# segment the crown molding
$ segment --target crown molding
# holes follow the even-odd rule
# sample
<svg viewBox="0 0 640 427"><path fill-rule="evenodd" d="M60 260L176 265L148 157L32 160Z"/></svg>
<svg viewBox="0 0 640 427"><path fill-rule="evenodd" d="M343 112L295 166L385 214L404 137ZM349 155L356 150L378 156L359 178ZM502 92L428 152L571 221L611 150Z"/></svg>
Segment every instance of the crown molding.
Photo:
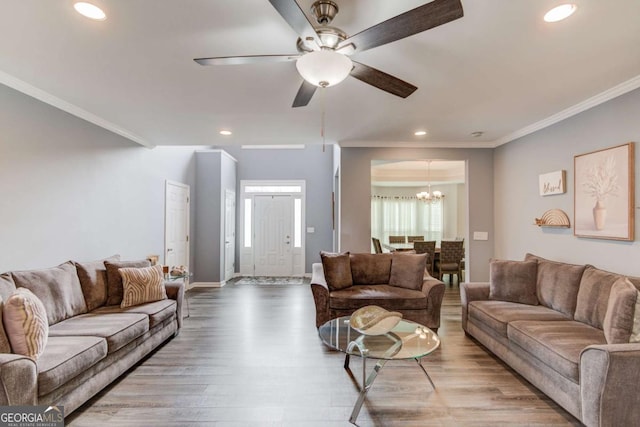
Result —
<svg viewBox="0 0 640 427"><path fill-rule="evenodd" d="M550 126L578 114L640 87L640 74L622 83L583 101L553 115L520 129L494 141L494 148Z"/></svg>
<svg viewBox="0 0 640 427"><path fill-rule="evenodd" d="M346 140L344 141L340 141L338 145L343 148L356 148L360 147L365 148L477 148L494 148L496 143L492 141L484 142L478 141L456 142L422 141L379 141L357 140Z"/></svg>
<svg viewBox="0 0 640 427"><path fill-rule="evenodd" d="M148 148L154 148L155 145L141 137L123 128L81 108L57 97L28 83L0 70L0 83L59 109L98 126Z"/></svg>

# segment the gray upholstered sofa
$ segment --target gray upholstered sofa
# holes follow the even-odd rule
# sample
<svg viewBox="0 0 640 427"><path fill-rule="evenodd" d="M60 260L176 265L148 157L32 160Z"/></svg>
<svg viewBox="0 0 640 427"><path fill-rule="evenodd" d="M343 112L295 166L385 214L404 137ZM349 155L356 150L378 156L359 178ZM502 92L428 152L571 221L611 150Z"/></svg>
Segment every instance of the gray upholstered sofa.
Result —
<svg viewBox="0 0 640 427"><path fill-rule="evenodd" d="M551 261L528 254L523 262L491 261L491 283L465 283L461 285L462 326L465 331L587 426L624 426L637 425L640 421L640 345L638 341L640 306L640 280L604 271L588 265L574 265Z"/></svg>
<svg viewBox="0 0 640 427"><path fill-rule="evenodd" d="M369 305L377 305L386 309L402 313L404 318L424 325L437 332L440 325L440 313L444 290L444 283L426 274L426 255L406 254L395 253L376 254L354 253L328 255L323 253L323 263L314 263L312 268L311 288L316 308L316 328L329 320L342 316L350 315L359 308Z"/></svg>
<svg viewBox="0 0 640 427"><path fill-rule="evenodd" d="M0 274L0 296L5 302L18 286L27 288L44 304L49 325L49 334L44 352L35 360L12 352L3 327L0 321L0 371L0 405L64 405L65 415L69 414L138 362L161 344L177 334L182 324L183 283L165 283L167 299L126 308L106 304L110 297L104 260L82 263L68 262L53 268ZM110 261L117 263L117 257L111 257Z"/></svg>

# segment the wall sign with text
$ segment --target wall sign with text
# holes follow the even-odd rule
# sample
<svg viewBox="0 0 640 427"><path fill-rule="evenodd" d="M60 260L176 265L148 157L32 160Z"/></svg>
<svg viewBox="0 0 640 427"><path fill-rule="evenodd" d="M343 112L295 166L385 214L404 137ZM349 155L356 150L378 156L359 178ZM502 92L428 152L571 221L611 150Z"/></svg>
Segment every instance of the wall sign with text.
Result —
<svg viewBox="0 0 640 427"><path fill-rule="evenodd" d="M539 192L541 196L545 196L558 194L562 194L566 192L566 173L564 169L557 171L539 175Z"/></svg>

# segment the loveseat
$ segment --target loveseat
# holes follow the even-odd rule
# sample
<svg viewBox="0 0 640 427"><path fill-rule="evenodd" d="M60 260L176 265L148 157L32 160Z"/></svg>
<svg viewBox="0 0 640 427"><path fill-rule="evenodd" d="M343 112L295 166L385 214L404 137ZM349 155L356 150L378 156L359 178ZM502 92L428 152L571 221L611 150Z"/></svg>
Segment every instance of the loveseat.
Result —
<svg viewBox="0 0 640 427"><path fill-rule="evenodd" d="M316 309L316 328L334 318L351 315L356 309L369 305L376 305L392 311L401 312L405 319L411 320L428 327L436 332L440 325L440 313L444 290L444 283L430 276L426 271L426 254L387 253L379 254L356 253L332 254L321 252L322 263L314 263L312 267L311 287Z"/></svg>
<svg viewBox="0 0 640 427"><path fill-rule="evenodd" d="M463 283L460 288L462 308L462 327L467 334L474 338L548 396L587 426L625 426L638 425L640 418L640 301L640 280L601 270L589 265L576 265L551 261L528 253L524 261L492 261L490 267L490 283Z"/></svg>
<svg viewBox="0 0 640 427"><path fill-rule="evenodd" d="M156 281L156 288L162 289L164 283L167 298L122 308L122 283L117 290L118 273L122 267L148 267L148 261L132 262L120 262L118 255L104 260L89 262L68 262L52 268L27 271L14 271L0 275L0 296L5 303L0 303L0 313L4 309L4 326L0 322L0 405L64 405L65 417L163 343L177 334L182 325L182 304L184 293L184 283ZM11 351L16 347L7 317L17 294L35 295L45 313L44 323L48 325L48 334L40 354L31 357Z"/></svg>

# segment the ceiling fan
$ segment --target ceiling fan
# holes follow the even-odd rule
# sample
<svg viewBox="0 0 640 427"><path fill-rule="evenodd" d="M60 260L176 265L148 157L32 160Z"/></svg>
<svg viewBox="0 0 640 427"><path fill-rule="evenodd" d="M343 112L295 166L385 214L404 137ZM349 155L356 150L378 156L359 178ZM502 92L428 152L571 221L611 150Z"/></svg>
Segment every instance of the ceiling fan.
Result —
<svg viewBox="0 0 640 427"><path fill-rule="evenodd" d="M271 62L296 61L296 67L304 79L291 107L307 106L317 88L335 85L350 75L363 82L402 98L406 98L416 90L416 86L376 69L350 59L351 55L413 35L444 24L462 17L463 11L460 0L435 0L396 16L351 36L338 28L329 25L340 9L335 2L327 0L316 0L310 9L319 26L314 27L295 0L268 0L271 4L299 36L297 43L297 53L288 55L262 55L198 58L194 59L199 65L229 65Z"/></svg>

